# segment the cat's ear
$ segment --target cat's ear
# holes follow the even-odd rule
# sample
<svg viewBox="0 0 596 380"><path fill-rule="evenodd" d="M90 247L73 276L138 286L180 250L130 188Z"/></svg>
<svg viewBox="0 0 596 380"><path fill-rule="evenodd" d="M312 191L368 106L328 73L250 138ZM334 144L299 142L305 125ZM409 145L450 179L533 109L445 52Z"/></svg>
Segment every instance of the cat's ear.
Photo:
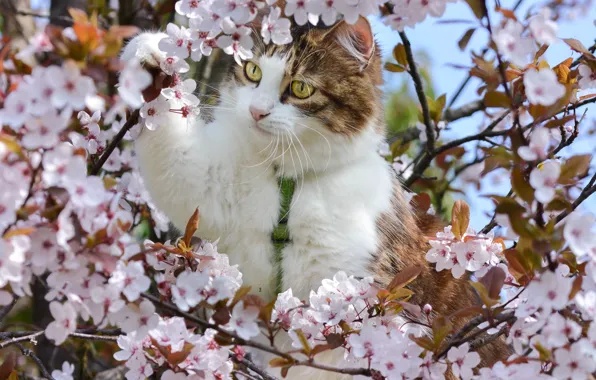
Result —
<svg viewBox="0 0 596 380"><path fill-rule="evenodd" d="M371 26L368 20L364 16L360 16L354 24L350 24L344 20L339 22L325 33L324 38L333 38L352 56L359 61L361 67L361 71L365 69L369 64L375 53L375 41Z"/></svg>

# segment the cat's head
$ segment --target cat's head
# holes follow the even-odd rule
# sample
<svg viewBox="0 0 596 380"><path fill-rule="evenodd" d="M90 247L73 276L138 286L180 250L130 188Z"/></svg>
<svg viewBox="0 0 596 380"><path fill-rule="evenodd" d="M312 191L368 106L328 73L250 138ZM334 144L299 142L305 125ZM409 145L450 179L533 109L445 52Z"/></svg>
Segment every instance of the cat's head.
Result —
<svg viewBox="0 0 596 380"><path fill-rule="evenodd" d="M327 138L352 139L370 129L381 128L382 112L381 93L378 87L382 84L382 71L380 55L369 22L362 16L353 26L342 20L331 28L297 27L292 28L293 41L287 45L266 45L255 36L254 58L235 66L226 87L230 98L223 107L229 109L229 102L233 103L234 112L244 119L254 134L265 140L287 135L302 139L305 135L323 134Z"/></svg>

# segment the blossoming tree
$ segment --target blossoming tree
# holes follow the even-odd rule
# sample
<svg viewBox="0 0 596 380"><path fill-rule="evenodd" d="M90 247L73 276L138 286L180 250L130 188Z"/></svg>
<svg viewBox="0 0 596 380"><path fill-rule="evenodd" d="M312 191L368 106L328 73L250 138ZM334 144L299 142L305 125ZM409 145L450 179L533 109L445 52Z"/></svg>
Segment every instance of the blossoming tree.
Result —
<svg viewBox="0 0 596 380"><path fill-rule="evenodd" d="M460 377L464 379L547 378L589 378L596 370L596 271L595 216L580 209L581 204L596 191L596 178L590 154L570 155L572 145L591 136L584 106L596 101L596 56L576 39L559 39L557 20L564 20L567 2L546 2L525 16L482 0L466 0L477 18L458 43L463 50L476 30L487 32L486 50L473 56L468 76L481 79L477 100L458 108L451 106L462 91L433 98L426 94L406 31L429 16L441 17L449 1L384 0L288 0L283 9L273 0L184 0L156 2L156 17L176 13L182 22L166 24L167 35L158 46L167 54L159 73L147 71L138 61L118 62L122 42L137 30L113 23L106 6L89 13L70 9L70 27L41 29L24 49L14 52L6 37L0 68L0 306L0 359L0 377L13 379L26 371L51 379L73 379L120 366L128 379L143 379L154 374L166 379L243 377L273 379L246 355L246 348L268 352L275 357L268 365L282 368L282 376L290 367L307 366L331 372L387 379ZM286 44L291 41L289 17L299 24L335 23L339 15L351 24L361 16L379 16L395 30L396 43L392 59L384 65L387 71L412 78L419 104L419 122L392 136L379 153L392 163L406 185L414 190L412 207L444 212L444 198L463 180L481 185L479 178L495 171L511 179L511 191L505 196L493 195L492 221L478 232L470 228L470 208L461 200L452 205L450 226L430 238L426 258L439 271L448 270L455 278L472 275L470 283L478 295L479 304L451 315L436 315L431 304L419 306L408 302L413 293L406 286L419 275L415 268L399 273L385 290L374 285L371 278L357 279L340 272L313 290L308 300L297 299L289 288L268 305L242 284L241 268L229 265L228 256L217 251L217 243L193 238L200 222L198 209L189 220L184 236L164 240L169 221L152 203L140 177L131 143L142 129L155 130L169 111L196 118L201 107L193 78L181 79L193 64L221 50L239 63L252 56L251 24L259 12L266 13L260 32L266 43ZM52 320L43 326L18 323L18 305L29 302L34 281L41 282ZM35 354L35 342L43 337L69 350L71 359L52 369ZM496 339L506 339L515 353L491 367L480 368L478 349ZM443 140L442 133L450 124L476 113L484 113L486 125L455 140ZM341 368L320 364L318 354L342 347L349 359L366 359L365 367ZM547 63L543 55L555 42L568 46L570 59ZM283 330L290 332L295 350L288 353L266 342ZM404 310L420 318L407 325L396 324L394 316ZM456 330L450 320L466 316L470 322ZM109 80L119 72L117 90ZM420 325L434 334L421 334Z"/></svg>

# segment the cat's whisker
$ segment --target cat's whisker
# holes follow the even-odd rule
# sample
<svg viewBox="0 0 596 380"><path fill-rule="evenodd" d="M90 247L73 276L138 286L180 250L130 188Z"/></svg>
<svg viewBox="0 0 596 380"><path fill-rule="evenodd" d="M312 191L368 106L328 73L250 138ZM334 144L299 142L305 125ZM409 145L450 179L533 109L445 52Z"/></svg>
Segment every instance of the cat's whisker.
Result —
<svg viewBox="0 0 596 380"><path fill-rule="evenodd" d="M319 131L318 131L314 128L310 127L304 123L296 122L296 124L313 131L321 136L325 141L327 145L328 149L328 154L327 161L324 168L323 167L323 171L326 170L330 162L331 156L331 145L329 141L326 136L325 136Z"/></svg>

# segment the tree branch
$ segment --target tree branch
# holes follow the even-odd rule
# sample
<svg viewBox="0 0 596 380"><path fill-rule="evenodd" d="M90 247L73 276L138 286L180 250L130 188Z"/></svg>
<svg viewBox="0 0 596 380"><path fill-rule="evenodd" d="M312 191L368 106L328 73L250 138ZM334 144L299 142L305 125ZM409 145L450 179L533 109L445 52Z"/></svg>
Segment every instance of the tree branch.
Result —
<svg viewBox="0 0 596 380"><path fill-rule="evenodd" d="M596 172L588 183L584 188L576 200L572 203L571 210L567 210L563 212L556 217L556 223L558 223L568 216L571 213L583 202L596 192Z"/></svg>
<svg viewBox="0 0 596 380"><path fill-rule="evenodd" d="M52 376L48 371L40 359L35 354L32 350L29 349L24 347L21 343L16 343L23 355L30 357L36 364L40 370L41 374L46 378L51 380L55 380Z"/></svg>
<svg viewBox="0 0 596 380"><path fill-rule="evenodd" d="M405 47L406 56L408 61L408 71L413 80L418 98L422 109L422 115L426 129L427 139L426 146L428 151L431 152L434 150L435 138L435 133L432 118L431 120L430 111L424 90L422 80L416 66L410 42L404 32L398 32Z"/></svg>
<svg viewBox="0 0 596 380"><path fill-rule="evenodd" d="M139 119L139 111L138 109L133 112L108 146L100 158L90 171L89 175L97 175L111 154L119 144L129 130L138 123Z"/></svg>
<svg viewBox="0 0 596 380"><path fill-rule="evenodd" d="M18 302L18 298L17 297L13 297L13 299L11 303L7 305L0 309L0 323L1 323L3 319L7 316L16 304Z"/></svg>
<svg viewBox="0 0 596 380"><path fill-rule="evenodd" d="M446 109L443 116L443 120L450 122L463 118L470 116L479 111L486 109L483 99L478 99L462 106L454 109L450 108Z"/></svg>
<svg viewBox="0 0 596 380"><path fill-rule="evenodd" d="M305 366L326 371L351 375L359 375L371 377L373 375L373 371L363 368L339 368L323 365L310 360L299 361L289 354L270 346L249 340L244 339L232 332L225 330L221 326L209 323L191 314L179 310L176 306L160 300L154 296L146 293L141 296L160 306L189 321L193 322L202 327L212 329L224 335L234 339L235 344L242 346L252 347L288 360L294 366Z"/></svg>

